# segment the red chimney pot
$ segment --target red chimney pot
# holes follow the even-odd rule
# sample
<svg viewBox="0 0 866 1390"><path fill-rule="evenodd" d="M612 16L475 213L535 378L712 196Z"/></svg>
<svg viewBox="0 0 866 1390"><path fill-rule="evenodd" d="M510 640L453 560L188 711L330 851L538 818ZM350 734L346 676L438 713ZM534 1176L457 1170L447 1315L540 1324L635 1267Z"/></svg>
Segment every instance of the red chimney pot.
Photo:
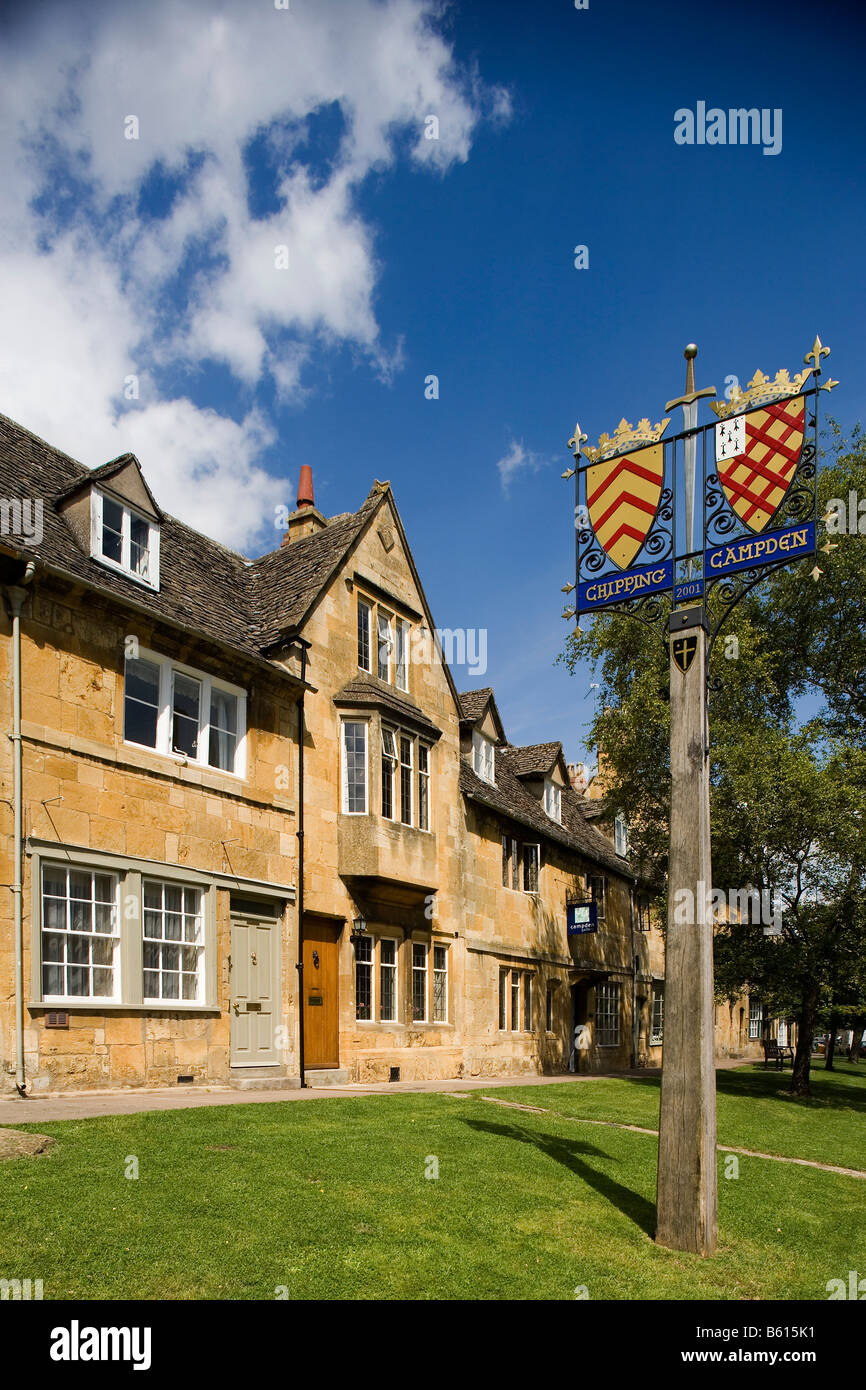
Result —
<svg viewBox="0 0 866 1390"><path fill-rule="evenodd" d="M298 509L315 506L313 487L312 467L308 464L301 465L297 497L297 505Z"/></svg>

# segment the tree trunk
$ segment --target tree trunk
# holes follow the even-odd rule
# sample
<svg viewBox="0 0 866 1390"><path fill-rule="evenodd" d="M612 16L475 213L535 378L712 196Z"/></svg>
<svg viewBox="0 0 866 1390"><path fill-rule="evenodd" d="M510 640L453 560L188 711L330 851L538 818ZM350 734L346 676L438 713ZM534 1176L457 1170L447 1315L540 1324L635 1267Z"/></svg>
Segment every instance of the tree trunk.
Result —
<svg viewBox="0 0 866 1390"><path fill-rule="evenodd" d="M853 1028L853 1032L851 1045L848 1051L848 1060L855 1063L859 1061L861 1053L861 1042L863 1031L866 1026L866 1019L861 1017L855 1020Z"/></svg>
<svg viewBox="0 0 866 1390"><path fill-rule="evenodd" d="M836 1036L838 1021L838 1015L831 1013L829 1023L828 1039L826 1048L825 1063L825 1070L834 1070L834 1059L836 1047Z"/></svg>
<svg viewBox="0 0 866 1390"><path fill-rule="evenodd" d="M814 1036L817 1013L818 991L814 985L810 985L803 993L800 1016L798 1020L798 1035L792 1075L791 1091L792 1095L808 1097L811 1093L809 1082L812 1044Z"/></svg>

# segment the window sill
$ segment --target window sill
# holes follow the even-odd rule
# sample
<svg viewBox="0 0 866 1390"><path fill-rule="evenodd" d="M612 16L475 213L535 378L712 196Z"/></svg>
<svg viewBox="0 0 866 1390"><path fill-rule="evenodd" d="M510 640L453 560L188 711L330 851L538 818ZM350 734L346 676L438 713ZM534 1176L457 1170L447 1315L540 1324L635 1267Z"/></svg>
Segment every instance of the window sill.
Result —
<svg viewBox="0 0 866 1390"><path fill-rule="evenodd" d="M234 784L241 784L245 779L244 774L216 767L208 763L202 763L185 755L135 743L124 739L121 746L124 750L163 759L178 770L204 774L220 779L228 779Z"/></svg>
<svg viewBox="0 0 866 1390"><path fill-rule="evenodd" d="M97 552L92 552L91 557L95 562L108 571L126 578L141 588L153 593L159 593L159 581L154 582L139 575Z"/></svg>
<svg viewBox="0 0 866 1390"><path fill-rule="evenodd" d="M68 1000L40 1000L28 1002L27 1007L30 1012L41 1011L81 1012L93 1014L125 1012L142 1014L191 1013L220 1015L222 1011L217 1005L207 1004L175 1004L167 1003L157 1004L125 1003L113 1001L103 1001L98 999L86 1000L77 998Z"/></svg>

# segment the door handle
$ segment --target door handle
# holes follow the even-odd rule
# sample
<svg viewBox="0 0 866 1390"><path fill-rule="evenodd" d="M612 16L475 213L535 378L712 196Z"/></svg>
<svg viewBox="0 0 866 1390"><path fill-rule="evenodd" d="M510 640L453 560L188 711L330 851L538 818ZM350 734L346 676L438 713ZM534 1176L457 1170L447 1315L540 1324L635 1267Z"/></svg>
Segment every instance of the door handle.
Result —
<svg viewBox="0 0 866 1390"><path fill-rule="evenodd" d="M257 956L255 952L251 952L250 959L253 965L257 964Z"/></svg>

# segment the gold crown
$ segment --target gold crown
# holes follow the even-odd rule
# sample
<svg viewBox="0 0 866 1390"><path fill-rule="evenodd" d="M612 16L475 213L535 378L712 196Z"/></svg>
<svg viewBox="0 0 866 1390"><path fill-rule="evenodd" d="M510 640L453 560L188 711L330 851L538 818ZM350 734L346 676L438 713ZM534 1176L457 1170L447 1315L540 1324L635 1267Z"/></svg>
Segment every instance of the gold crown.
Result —
<svg viewBox="0 0 866 1390"><path fill-rule="evenodd" d="M810 367L796 374L792 379L786 369L780 369L772 380L758 369L744 392L739 386L735 387L729 400L711 402L710 408L720 420L739 413L749 408L754 408L781 399L799 394L814 369Z"/></svg>
<svg viewBox="0 0 866 1390"><path fill-rule="evenodd" d="M658 442L670 422L669 417L651 426L649 419L644 416L635 428L623 418L612 435L602 434L595 448L586 448L582 451L592 463L624 453L633 449Z"/></svg>

